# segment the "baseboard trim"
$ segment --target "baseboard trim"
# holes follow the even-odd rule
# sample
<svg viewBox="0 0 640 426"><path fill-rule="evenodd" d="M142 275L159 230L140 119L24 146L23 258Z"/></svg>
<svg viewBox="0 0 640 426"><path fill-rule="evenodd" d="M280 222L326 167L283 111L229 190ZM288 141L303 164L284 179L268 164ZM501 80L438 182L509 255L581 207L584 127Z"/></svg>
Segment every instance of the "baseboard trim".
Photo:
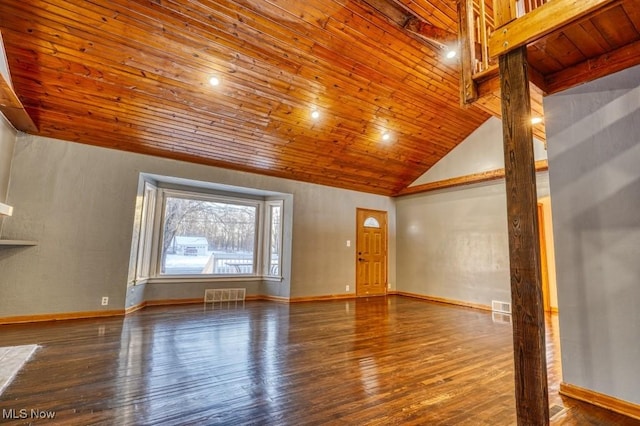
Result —
<svg viewBox="0 0 640 426"><path fill-rule="evenodd" d="M121 316L125 314L125 310L105 310L101 311L87 311L79 312L57 313L34 315L4 317L0 318L0 325L38 322L57 321L64 320L81 319L103 317Z"/></svg>
<svg viewBox="0 0 640 426"><path fill-rule="evenodd" d="M259 295L250 295L246 296L245 300L256 301L270 301L280 303L289 303L289 298L281 296Z"/></svg>
<svg viewBox="0 0 640 426"><path fill-rule="evenodd" d="M289 298L289 302L294 303L302 302L319 301L337 300L346 299L354 299L357 297L355 293L347 293L349 294L331 295L318 296L306 297L301 297Z"/></svg>
<svg viewBox="0 0 640 426"><path fill-rule="evenodd" d="M190 298L186 299L169 299L149 300L127 308L123 310L119 310L78 312L51 314L20 316L0 318L0 325L5 324L11 324L75 319L118 316L127 315L150 306L163 306L193 304L198 304L203 303L203 298ZM299 297L289 298L280 296L260 295L247 295L245 300L262 300L283 303L294 303L320 301L341 300L355 299L358 296L354 293L347 293L345 294L316 296L306 297ZM434 302L476 309L491 311L490 306L431 296L393 290L388 292L387 295L395 295L416 298Z"/></svg>
<svg viewBox="0 0 640 426"><path fill-rule="evenodd" d="M203 303L204 299L202 298L189 298L185 299L165 299L153 300L145 301L145 306L159 306L176 305L195 304L199 304Z"/></svg>
<svg viewBox="0 0 640 426"><path fill-rule="evenodd" d="M146 302L142 302L142 303L136 305L130 306L131 307L125 309L125 313L123 314L127 315L142 309L147 306Z"/></svg>
<svg viewBox="0 0 640 426"><path fill-rule="evenodd" d="M567 383L561 381L559 392L562 395L566 396L586 402L632 418L640 420L640 405L632 403L604 394Z"/></svg>
<svg viewBox="0 0 640 426"><path fill-rule="evenodd" d="M491 306L489 305L479 304L457 300L426 295L407 292L399 291L392 292L397 295L421 299L434 302L439 303L458 306L469 308L477 309L487 311L491 311Z"/></svg>

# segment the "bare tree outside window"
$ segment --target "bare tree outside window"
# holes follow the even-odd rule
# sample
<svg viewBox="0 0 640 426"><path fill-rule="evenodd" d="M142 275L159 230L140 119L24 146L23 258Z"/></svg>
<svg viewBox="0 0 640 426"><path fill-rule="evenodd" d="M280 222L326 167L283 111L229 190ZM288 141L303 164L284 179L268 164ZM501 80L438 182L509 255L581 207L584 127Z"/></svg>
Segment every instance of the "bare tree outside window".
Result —
<svg viewBox="0 0 640 426"><path fill-rule="evenodd" d="M256 234L257 206L168 196L165 198L161 266L161 273L186 275L197 274L251 274L255 272L254 266Z"/></svg>

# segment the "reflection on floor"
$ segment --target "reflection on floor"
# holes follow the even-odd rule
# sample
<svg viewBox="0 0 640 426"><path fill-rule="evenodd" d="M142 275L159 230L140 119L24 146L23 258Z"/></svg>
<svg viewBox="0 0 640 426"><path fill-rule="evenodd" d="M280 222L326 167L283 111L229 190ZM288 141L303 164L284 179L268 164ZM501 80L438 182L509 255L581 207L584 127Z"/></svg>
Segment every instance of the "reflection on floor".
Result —
<svg viewBox="0 0 640 426"><path fill-rule="evenodd" d="M37 345L24 345L18 346L0 347L0 395L13 379L18 372L37 349Z"/></svg>

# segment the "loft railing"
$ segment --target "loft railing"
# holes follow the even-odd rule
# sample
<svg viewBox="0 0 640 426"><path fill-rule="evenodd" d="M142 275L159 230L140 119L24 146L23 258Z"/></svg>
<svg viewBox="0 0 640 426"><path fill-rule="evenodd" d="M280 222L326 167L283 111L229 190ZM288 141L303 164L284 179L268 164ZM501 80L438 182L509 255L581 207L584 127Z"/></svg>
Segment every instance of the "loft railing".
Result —
<svg viewBox="0 0 640 426"><path fill-rule="evenodd" d="M520 0L516 2L517 6L516 7L517 12L516 16L519 17L534 10L539 7L548 2L550 0Z"/></svg>
<svg viewBox="0 0 640 426"><path fill-rule="evenodd" d="M462 62L463 81L462 96L464 104L473 102L477 96L473 88L474 80L482 79L483 76L492 75L497 69L497 63L489 57L488 41L492 33L499 27L538 8L551 0L460 0L458 4L460 35L460 40L462 48Z"/></svg>

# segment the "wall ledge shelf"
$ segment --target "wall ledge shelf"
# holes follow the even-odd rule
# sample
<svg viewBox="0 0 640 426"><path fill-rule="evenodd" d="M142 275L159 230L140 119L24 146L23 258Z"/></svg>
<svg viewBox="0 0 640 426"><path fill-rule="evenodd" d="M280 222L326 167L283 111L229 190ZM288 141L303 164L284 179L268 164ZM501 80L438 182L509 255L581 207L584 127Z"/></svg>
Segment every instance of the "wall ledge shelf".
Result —
<svg viewBox="0 0 640 426"><path fill-rule="evenodd" d="M18 247L25 246L35 246L38 244L37 241L22 240L18 240L0 239L0 248Z"/></svg>
<svg viewBox="0 0 640 426"><path fill-rule="evenodd" d="M6 204L0 202L0 216L11 216L13 212L13 207Z"/></svg>

